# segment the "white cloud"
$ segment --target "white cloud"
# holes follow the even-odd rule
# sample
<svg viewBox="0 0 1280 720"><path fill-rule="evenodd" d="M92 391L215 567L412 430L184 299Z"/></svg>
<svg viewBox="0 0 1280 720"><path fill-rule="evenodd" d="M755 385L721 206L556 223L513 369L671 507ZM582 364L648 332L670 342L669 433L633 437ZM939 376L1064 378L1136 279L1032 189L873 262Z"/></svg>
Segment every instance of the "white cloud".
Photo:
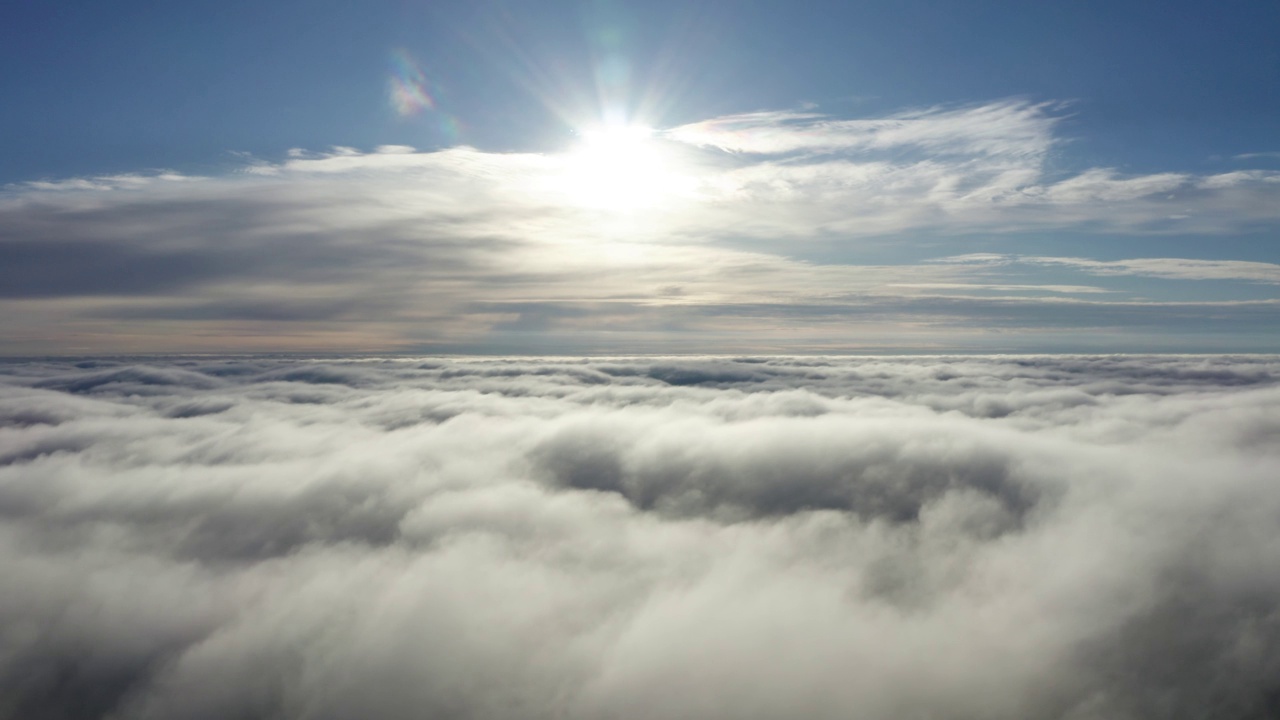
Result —
<svg viewBox="0 0 1280 720"><path fill-rule="evenodd" d="M1275 357L824 358L328 361L199 358L148 363L6 363L0 390L0 627L0 687L9 712L22 717L492 717L895 717L957 715L994 718L1270 716L1280 652L1278 520L1280 364Z"/></svg>
<svg viewBox="0 0 1280 720"><path fill-rule="evenodd" d="M1199 180L1199 187L1211 189L1227 188L1239 185L1256 182L1269 183L1280 182L1280 174L1267 171L1236 171L1206 176Z"/></svg>
<svg viewBox="0 0 1280 720"><path fill-rule="evenodd" d="M1280 151L1274 152L1258 152L1239 154L1234 156L1234 158L1243 160L1248 159L1271 158L1280 158Z"/></svg>
<svg viewBox="0 0 1280 720"><path fill-rule="evenodd" d="M1093 169L1076 176L1040 189L1050 203L1077 204L1099 201L1104 202L1117 202L1137 200L1161 193L1169 193L1185 185L1189 179L1187 175L1176 173L1164 173L1119 179L1111 169Z"/></svg>
<svg viewBox="0 0 1280 720"><path fill-rule="evenodd" d="M977 106L929 109L861 120L832 119L812 112L766 112L711 120L662 132L642 154L649 160L642 183L599 161L586 173L575 153L493 153L463 146L427 153L396 145L362 153L342 146L324 152L292 151L277 163L248 159L240 173L200 179L165 172L10 185L0 197L0 293L6 300L1 326L10 353L176 350L479 347L501 332L545 334L549 326L596 334L582 349L610 350L604 334L625 328L632 349L663 341L663 328L710 341L713 315L726 333L765 338L762 347L799 348L797 313L816 307L804 344L831 331L839 310L875 325L845 326L837 343L910 332L950 333L961 306L909 302L986 287L1037 304L1042 293L1097 294L1097 288L1049 282L1001 272L998 264L854 264L864 242L985 233L998 238L1017 232L1232 233L1268 226L1280 220L1280 173L1253 171L1202 176L1175 172L1128 176L1099 167L1064 176L1050 171L1050 159L1062 144L1056 106L1009 100ZM1223 278L1267 281L1271 270L1247 263L1191 261L1177 267L1094 265L1098 273L1192 278L1209 272ZM806 245L826 243L831 261L805 261ZM973 328L991 309L969 304L964 326ZM682 309L683 316L638 319L648 309ZM629 190L654 196L634 204L610 195Z"/></svg>
<svg viewBox="0 0 1280 720"><path fill-rule="evenodd" d="M684 143L739 153L740 168L725 173L708 192L718 202L739 200L744 205L715 219L761 235L796 234L882 235L922 228L945 232L988 230L998 232L1092 225L1116 232L1230 232L1257 222L1276 222L1278 172L1258 170L1203 176L1174 172L1124 176L1109 168L1089 168L1068 177L1051 171L1047 160L1064 141L1055 133L1059 119L1052 104L1007 101L978 106L931 109L866 120L842 120L810 112L760 112L715 119L671 129L666 136Z"/></svg>
<svg viewBox="0 0 1280 720"><path fill-rule="evenodd" d="M820 114L779 111L741 114L685 125L666 131L665 135L681 142L736 152L756 154L784 154L798 151L839 152L905 149L933 154L982 155L1001 157L1040 157L1054 144L1053 129L1058 119L1045 111L1057 108L1054 104L1007 101L959 108L937 108L899 113L883 118L851 120L834 119Z"/></svg>
<svg viewBox="0 0 1280 720"><path fill-rule="evenodd" d="M186 182L206 179L199 176L192 176L170 171L158 171L150 173L129 173L57 180L49 180L31 181L9 185L5 188L13 192L29 191L46 192L133 190L145 188L161 182Z"/></svg>

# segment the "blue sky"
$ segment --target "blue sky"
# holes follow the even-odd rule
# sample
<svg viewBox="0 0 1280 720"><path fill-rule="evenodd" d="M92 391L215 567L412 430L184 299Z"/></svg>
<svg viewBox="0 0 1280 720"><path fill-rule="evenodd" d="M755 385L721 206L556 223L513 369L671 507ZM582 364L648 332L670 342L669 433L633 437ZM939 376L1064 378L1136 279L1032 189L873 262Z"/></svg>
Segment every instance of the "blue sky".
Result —
<svg viewBox="0 0 1280 720"><path fill-rule="evenodd" d="M1280 43L1280 7L1273 3L739 2L148 2L11 4L0 20L0 128L0 294L8 354L244 350L470 352L1280 351Z"/></svg>

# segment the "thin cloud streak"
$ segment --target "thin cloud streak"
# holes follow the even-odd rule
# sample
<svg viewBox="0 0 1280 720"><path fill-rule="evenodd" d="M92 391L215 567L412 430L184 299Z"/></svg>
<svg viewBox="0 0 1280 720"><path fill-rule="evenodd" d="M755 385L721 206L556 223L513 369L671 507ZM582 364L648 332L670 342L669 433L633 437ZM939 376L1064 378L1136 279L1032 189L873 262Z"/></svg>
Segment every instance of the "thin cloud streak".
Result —
<svg viewBox="0 0 1280 720"><path fill-rule="evenodd" d="M940 155L1011 157L1040 157L1056 143L1053 132L1060 118L1050 113L1062 107L1053 103L1032 103L1016 100L958 108L937 108L899 113L885 118L862 120L838 120L818 113L778 111L741 114L680 126L667 131L668 136L678 141L738 153L776 155L798 152L848 152L882 150L908 150Z"/></svg>

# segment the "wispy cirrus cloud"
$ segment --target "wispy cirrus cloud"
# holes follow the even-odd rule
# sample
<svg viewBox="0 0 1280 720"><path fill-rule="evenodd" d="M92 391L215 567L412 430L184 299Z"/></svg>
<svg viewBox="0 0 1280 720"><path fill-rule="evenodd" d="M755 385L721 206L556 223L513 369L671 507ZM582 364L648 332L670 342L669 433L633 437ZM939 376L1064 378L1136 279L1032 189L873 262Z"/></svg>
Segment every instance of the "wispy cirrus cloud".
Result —
<svg viewBox="0 0 1280 720"><path fill-rule="evenodd" d="M935 155L982 155L994 157L1040 157L1056 143L1054 128L1061 117L1052 113L1063 106L1056 103L1036 103L1014 100L959 108L940 107L899 113L882 118L843 120L812 112L774 111L739 114L680 126L666 131L665 135L681 142L739 153L773 155L801 152L852 152L886 150L920 151Z"/></svg>
<svg viewBox="0 0 1280 720"><path fill-rule="evenodd" d="M164 170L147 173L132 173L51 180L41 180L29 181L9 186L10 192L33 191L74 191L97 190L101 191L116 190L140 189L164 182L187 182L205 179L199 176L193 176Z"/></svg>
<svg viewBox="0 0 1280 720"><path fill-rule="evenodd" d="M1234 156L1234 159L1244 160L1251 159L1280 159L1280 151L1272 151L1270 152L1257 152L1238 154Z"/></svg>
<svg viewBox="0 0 1280 720"><path fill-rule="evenodd" d="M1079 227L1127 233L1230 232L1278 220L1275 204L1280 195L1280 172L1243 171L1204 175L1176 172L1126 175L1109 168L1092 168L1068 175L1051 170L1046 159L1063 141L1054 131L1057 121L1049 105L1013 102L963 109L925 111L872 121L840 121L811 113L759 113L696 124L671 131L671 137L701 147L718 148L736 154L740 164L719 176L711 198L764 206L766 214L741 213L740 224L760 234L790 231L812 234L874 235L917 230L950 233L980 231L1003 232Z"/></svg>

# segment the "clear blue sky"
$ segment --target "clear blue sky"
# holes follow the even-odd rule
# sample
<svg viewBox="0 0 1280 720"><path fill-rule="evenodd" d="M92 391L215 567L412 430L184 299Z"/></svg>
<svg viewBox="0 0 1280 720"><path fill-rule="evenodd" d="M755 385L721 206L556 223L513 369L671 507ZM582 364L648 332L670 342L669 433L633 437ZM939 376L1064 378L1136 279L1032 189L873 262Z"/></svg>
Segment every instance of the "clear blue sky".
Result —
<svg viewBox="0 0 1280 720"><path fill-rule="evenodd" d="M34 314L81 339L12 326L21 351L183 349L146 338L174 337L177 318L225 340L228 348L272 346L246 336L281 335L290 312L220 311L233 297L283 303L306 319L305 348L529 350L954 348L1099 349L1139 349L1273 349L1280 218L1266 207L1280 202L1280 4L1272 2L708 2L367 2L196 0L185 2L14 2L0 11L0 181L11 271L4 297L45 304ZM687 300L664 306L658 281L628 289L630 340L609 340L601 291L550 292L550 275L516 293L504 273L533 268L521 253L457 259L461 275L400 284L399 302L372 291L377 273L322 284L352 267L328 230L277 241L316 266L308 274L216 250L252 236L283 237L279 219L315 206L317 174L298 164L340 146L351 158L337 176L401 188L379 146L415 147L418 165L476 178L475 163L507 163L483 178L513 179L515 157L566 158L601 117L652 127L658 147L676 144L730 180L697 175L701 187L738 189L700 206L703 220L646 201L645 216L670 215L662 240L617 237L610 220L576 218L538 243L594 234L630 246L675 248L646 270L713 265L721 284L701 287L673 269ZM1046 310L1039 284L1059 300L1126 301L1115 322L1080 315L1054 331L1025 318ZM831 289L843 283L877 297L876 330L834 341L822 331L852 301ZM727 281L753 254L781 261L765 285L794 289L764 310L742 311L760 289ZM425 227L462 202L472 219L509 211L507 183L480 194L412 207ZM1209 322L1228 310L1184 308L1198 320L1124 319L1137 302L1237 302L1224 326ZM492 273L447 312L418 313L433 287L481 272ZM117 287L63 261L83 244L138 281ZM438 268L440 242L378 223L370 253L416 244ZM917 123L926 135L870 141L837 122ZM891 290L823 273L886 266L904 271ZM804 338L778 335L779 318L802 307L824 307ZM158 173L206 178L200 190L154 189ZM953 328L957 316L976 333L925 342L922 327ZM805 167L767 185L787 192L761 199L759 173ZM699 344L701 322L732 329L730 339ZM349 208L351 218L390 202L370 191ZM314 307L354 293L361 301L328 317ZM52 310L55 299L92 298L98 310ZM396 80L419 94L409 108L388 96ZM734 144L779 133L807 139L765 146ZM477 153L463 173L450 152L465 145ZM122 247L107 222L141 229ZM234 228L212 229L221 211L246 219ZM346 343L317 326L362 328ZM460 236L495 238L493 229L478 221ZM106 204L89 233L88 196ZM607 262L584 276L621 272L613 254ZM993 151L983 126L1012 144ZM982 293L1004 299L958 308ZM175 249L174 226L184 227L185 250ZM751 214L777 201L768 223ZM120 190L122 175L150 185ZM690 259L690 249L731 253ZM151 215L119 219L145 203ZM908 308L884 298L910 292ZM751 197L736 215L724 203ZM838 181L813 179L828 172L850 173ZM472 317L465 330L443 318ZM636 307L675 313L659 320ZM65 291L16 290L29 283ZM923 264L918 283L904 269Z"/></svg>

